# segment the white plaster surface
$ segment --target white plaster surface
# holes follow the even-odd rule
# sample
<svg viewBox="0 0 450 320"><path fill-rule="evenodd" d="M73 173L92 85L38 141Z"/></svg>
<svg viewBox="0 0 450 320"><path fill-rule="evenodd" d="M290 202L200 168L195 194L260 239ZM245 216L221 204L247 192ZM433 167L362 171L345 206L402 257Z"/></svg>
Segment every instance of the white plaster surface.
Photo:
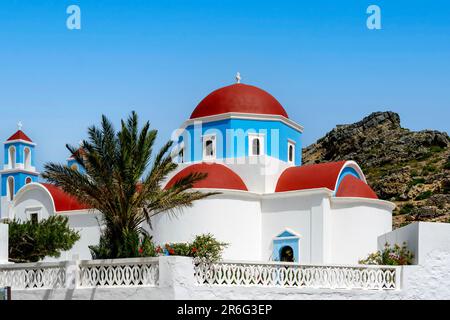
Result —
<svg viewBox="0 0 450 320"><path fill-rule="evenodd" d="M8 261L8 226L9 225L0 223L0 264L9 262Z"/></svg>
<svg viewBox="0 0 450 320"><path fill-rule="evenodd" d="M371 253L375 252L378 246L377 239L380 236L392 230L392 215L390 209L386 208L386 204L380 201L375 201L369 200L365 201L355 200L348 198L331 198L331 227L330 258L327 262L339 264L356 264L360 260L365 258Z"/></svg>
<svg viewBox="0 0 450 320"><path fill-rule="evenodd" d="M427 263L430 259L428 254L437 250L446 251L450 251L450 223L421 222L417 222L395 230L378 237L378 249L380 250L384 247L385 243L389 243L391 245L397 244L401 246L405 242L408 248L414 255L414 263L422 265Z"/></svg>
<svg viewBox="0 0 450 320"><path fill-rule="evenodd" d="M207 233L212 233L217 240L230 244L223 253L223 259L257 260L261 259L261 212L259 200L251 197L242 196L238 194L219 195L196 202L192 207L176 214L176 216L170 214L164 213L153 216L151 220L152 228L150 232L153 236L154 243L161 244L171 242L185 242L192 241L196 235Z"/></svg>

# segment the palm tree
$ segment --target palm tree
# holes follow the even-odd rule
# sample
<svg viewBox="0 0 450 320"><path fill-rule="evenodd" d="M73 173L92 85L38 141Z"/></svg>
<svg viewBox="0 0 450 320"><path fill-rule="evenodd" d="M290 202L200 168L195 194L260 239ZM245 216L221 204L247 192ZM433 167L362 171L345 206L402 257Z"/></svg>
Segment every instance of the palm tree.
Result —
<svg viewBox="0 0 450 320"><path fill-rule="evenodd" d="M177 168L170 155L172 141L165 144L152 160L152 150L157 134L157 130L150 130L149 121L139 130L137 114L133 111L126 121L122 120L120 131L116 132L110 120L103 115L100 127L92 126L88 128L88 139L81 142L80 148L66 145L78 164L85 170L77 170L64 165L52 163L46 164L43 177L91 208L100 211L104 227L99 246L91 247L94 258L113 258L134 256L134 251L130 252L130 242L134 245L138 236L148 236L142 225L146 222L150 224L150 216L163 212L173 213L191 205L194 201L215 194L191 190L194 183L206 177L205 173L193 173L179 180L169 189L162 189L162 183L173 170Z"/></svg>

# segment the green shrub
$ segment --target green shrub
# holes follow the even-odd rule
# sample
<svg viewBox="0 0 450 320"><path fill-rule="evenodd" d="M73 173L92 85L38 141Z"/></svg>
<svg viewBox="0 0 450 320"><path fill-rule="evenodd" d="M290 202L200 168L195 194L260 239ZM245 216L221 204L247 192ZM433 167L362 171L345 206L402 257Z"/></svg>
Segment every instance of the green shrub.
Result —
<svg viewBox="0 0 450 320"><path fill-rule="evenodd" d="M418 162L419 161L422 161L427 159L431 157L432 156L432 152L427 152L417 157Z"/></svg>
<svg viewBox="0 0 450 320"><path fill-rule="evenodd" d="M428 175L429 173L433 173L437 171L437 168L434 166L430 164L427 164L429 165L424 166L422 170L422 175Z"/></svg>
<svg viewBox="0 0 450 320"><path fill-rule="evenodd" d="M152 238L146 234L141 234L134 230L132 231L124 231L120 243L116 243L115 246L118 251L116 258L150 257L154 257L157 256L156 249L152 241ZM91 253L93 259L109 259L113 256L111 250L111 243L118 240L113 238L107 233L103 233L100 238L99 244L94 246L89 246Z"/></svg>
<svg viewBox="0 0 450 320"><path fill-rule="evenodd" d="M69 228L68 223L68 218L63 216L52 216L37 222L30 221L23 222L16 220L9 222L9 260L16 263L37 262L48 256L58 258L62 251L70 250L73 246L80 238L79 233Z"/></svg>
<svg viewBox="0 0 450 320"><path fill-rule="evenodd" d="M401 207L400 211L398 212L401 214L410 214L413 209L414 209L414 205L409 203Z"/></svg>
<svg viewBox="0 0 450 320"><path fill-rule="evenodd" d="M416 198L414 199L418 201L427 199L433 195L433 192L430 190L426 190L428 191L423 192L416 197Z"/></svg>
<svg viewBox="0 0 450 320"><path fill-rule="evenodd" d="M196 237L192 243L192 250L194 251L193 256L195 257L202 258L209 261L216 261L220 260L223 251L228 245L227 243L223 243L218 241L210 234L204 234Z"/></svg>
<svg viewBox="0 0 450 320"><path fill-rule="evenodd" d="M166 254L170 255L185 256L192 256L192 252L191 245L188 243L169 243L164 246Z"/></svg>
<svg viewBox="0 0 450 320"><path fill-rule="evenodd" d="M444 180L442 183L442 192L445 194L450 194L450 180Z"/></svg>
<svg viewBox="0 0 450 320"><path fill-rule="evenodd" d="M203 234L195 237L194 241L190 243L170 243L163 246L158 246L156 249L156 253L162 255L170 255L187 256L201 259L206 261L213 262L220 260L222 255L223 249L227 247L229 244L220 242L214 238L212 234Z"/></svg>
<svg viewBox="0 0 450 320"><path fill-rule="evenodd" d="M449 160L446 164L445 162L443 169L448 170L450 170L450 162Z"/></svg>
<svg viewBox="0 0 450 320"><path fill-rule="evenodd" d="M413 263L414 255L408 250L405 241L401 247L396 244L392 247L386 242L384 249L371 254L365 259L359 261L360 264L371 265L410 265Z"/></svg>
<svg viewBox="0 0 450 320"><path fill-rule="evenodd" d="M430 152L434 153L438 153L443 151L444 149L442 147L438 146L433 146L430 148Z"/></svg>
<svg viewBox="0 0 450 320"><path fill-rule="evenodd" d="M408 183L409 187L415 186L416 185L425 183L425 179L423 178L414 178L416 179L412 179L409 183L409 185Z"/></svg>

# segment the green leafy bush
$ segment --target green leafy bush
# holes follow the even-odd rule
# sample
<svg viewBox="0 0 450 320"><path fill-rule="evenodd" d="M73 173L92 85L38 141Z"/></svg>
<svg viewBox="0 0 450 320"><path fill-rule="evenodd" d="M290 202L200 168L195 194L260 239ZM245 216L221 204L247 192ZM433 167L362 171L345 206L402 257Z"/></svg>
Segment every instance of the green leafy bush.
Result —
<svg viewBox="0 0 450 320"><path fill-rule="evenodd" d="M443 151L444 149L442 147L438 146L433 146L430 148L430 152L435 153L439 153Z"/></svg>
<svg viewBox="0 0 450 320"><path fill-rule="evenodd" d="M171 255L186 256L190 257L199 258L206 261L213 262L220 260L222 255L223 251L229 244L220 242L211 234L203 234L195 237L194 241L189 243L170 243L163 246L158 246L156 249L156 253L160 255Z"/></svg>
<svg viewBox="0 0 450 320"><path fill-rule="evenodd" d="M409 183L409 187L411 187L419 184L423 184L425 183L425 179L423 178L414 178L416 179L412 179Z"/></svg>
<svg viewBox="0 0 450 320"><path fill-rule="evenodd" d="M9 222L9 261L19 263L36 262L41 260L47 256L58 258L62 251L70 250L73 246L80 238L79 233L69 228L68 223L68 218L61 216L52 216L46 219L36 222L29 221L23 222L16 220Z"/></svg>
<svg viewBox="0 0 450 320"><path fill-rule="evenodd" d="M223 251L228 245L227 243L223 243L218 241L210 234L204 234L196 237L192 243L193 256L195 257L202 258L209 261L216 261L220 260Z"/></svg>
<svg viewBox="0 0 450 320"><path fill-rule="evenodd" d="M371 265L411 265L413 262L414 256L407 248L405 241L402 246L396 244L392 247L386 242L384 249L371 254L365 259L359 261L360 264Z"/></svg>
<svg viewBox="0 0 450 320"><path fill-rule="evenodd" d="M418 176L418 174L417 170L412 170L410 174L411 174L412 177L414 177Z"/></svg>
<svg viewBox="0 0 450 320"><path fill-rule="evenodd" d="M433 173L437 171L437 168L434 166L430 164L427 164L429 165L424 166L422 170L422 175L428 175L429 173Z"/></svg>
<svg viewBox="0 0 450 320"><path fill-rule="evenodd" d="M423 192L416 197L416 198L414 199L418 201L427 199L433 195L433 192L430 190L426 190L428 191Z"/></svg>
<svg viewBox="0 0 450 320"><path fill-rule="evenodd" d="M147 257L152 257L157 256L156 249L150 236L144 233L140 233L134 230L129 231L124 231L120 242L113 238L106 232L102 234L98 245L89 247L93 259L110 259L111 257L122 258ZM117 255L113 255L111 245L116 240L115 247L117 251Z"/></svg>
<svg viewBox="0 0 450 320"><path fill-rule="evenodd" d="M398 213L403 214L410 214L413 209L414 209L414 205L409 203L401 207L400 212Z"/></svg>
<svg viewBox="0 0 450 320"><path fill-rule="evenodd" d="M444 180L442 183L442 192L445 194L450 194L450 180Z"/></svg>
<svg viewBox="0 0 450 320"><path fill-rule="evenodd" d="M450 161L448 161L448 162L444 164L443 168L446 170L450 170Z"/></svg>

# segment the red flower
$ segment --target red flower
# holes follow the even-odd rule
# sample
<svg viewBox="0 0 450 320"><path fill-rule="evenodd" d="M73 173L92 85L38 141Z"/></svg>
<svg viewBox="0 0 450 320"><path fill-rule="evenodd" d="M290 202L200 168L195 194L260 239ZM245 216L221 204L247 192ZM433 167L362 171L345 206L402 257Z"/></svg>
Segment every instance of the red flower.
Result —
<svg viewBox="0 0 450 320"><path fill-rule="evenodd" d="M173 255L175 253L174 249L171 248L169 251L169 254Z"/></svg>
<svg viewBox="0 0 450 320"><path fill-rule="evenodd" d="M141 246L138 250L138 251L141 255L143 253L143 249Z"/></svg>
<svg viewBox="0 0 450 320"><path fill-rule="evenodd" d="M192 250L193 253L196 253L197 252L197 248L193 247Z"/></svg>

